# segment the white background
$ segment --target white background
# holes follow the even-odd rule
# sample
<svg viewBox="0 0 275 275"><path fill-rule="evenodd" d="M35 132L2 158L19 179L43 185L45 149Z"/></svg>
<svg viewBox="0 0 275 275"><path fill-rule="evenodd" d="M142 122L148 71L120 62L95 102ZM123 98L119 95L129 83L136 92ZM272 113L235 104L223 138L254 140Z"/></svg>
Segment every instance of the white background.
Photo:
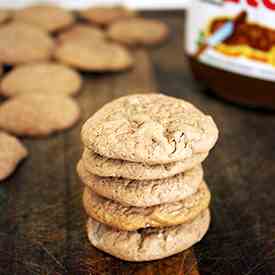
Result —
<svg viewBox="0 0 275 275"><path fill-rule="evenodd" d="M181 9L186 7L187 2L192 0L43 0L4 0L0 0L0 7L17 8L35 3L51 3L60 5L64 7L71 8L83 8L88 6L97 5L109 5L120 4L139 9Z"/></svg>

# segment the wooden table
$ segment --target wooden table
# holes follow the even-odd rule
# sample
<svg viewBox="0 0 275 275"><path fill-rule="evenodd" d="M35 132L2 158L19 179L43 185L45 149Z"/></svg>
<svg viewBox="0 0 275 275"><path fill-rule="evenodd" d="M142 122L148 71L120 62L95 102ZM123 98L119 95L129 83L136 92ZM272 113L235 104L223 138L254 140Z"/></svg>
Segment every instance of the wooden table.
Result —
<svg viewBox="0 0 275 275"><path fill-rule="evenodd" d="M0 186L0 273L5 275L14 274L23 275L28 274L79 275L83 274L134 275L162 275L166 274L179 275L217 274L222 275L275 275L275 118L273 114L239 108L216 99L201 91L202 87L192 79L186 61L183 56L183 37L184 13L177 13L148 13L144 15L162 19L170 25L172 32L170 42L159 49L152 50L147 53L143 50L138 50L134 53L137 60L135 69L127 73L107 75L98 75L84 74L85 82L82 93L78 98L82 111L82 121L72 130L40 140L23 140L30 152L30 156L10 179ZM84 228L86 219L81 202L82 187L75 171L75 167L82 151L79 134L82 123L101 106L112 99L123 95L138 92L158 91L189 100L206 112L213 115L221 132L219 142L204 164L206 179L212 192L212 222L210 230L204 239L192 249L164 260L147 263L129 263L118 260L95 249L88 242Z"/></svg>

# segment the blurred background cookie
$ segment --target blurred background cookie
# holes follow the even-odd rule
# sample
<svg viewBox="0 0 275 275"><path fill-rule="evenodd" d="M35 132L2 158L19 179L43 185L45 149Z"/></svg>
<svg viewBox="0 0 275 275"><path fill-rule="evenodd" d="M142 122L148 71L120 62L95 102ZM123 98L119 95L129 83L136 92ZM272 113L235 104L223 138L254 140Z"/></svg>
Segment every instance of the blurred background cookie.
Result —
<svg viewBox="0 0 275 275"><path fill-rule="evenodd" d="M28 153L26 148L24 146L19 140L12 136L4 132L0 131L0 181L4 180L5 179L13 173L19 163L25 158L26 158Z"/></svg>
<svg viewBox="0 0 275 275"><path fill-rule="evenodd" d="M121 6L115 6L113 7L94 7L84 10L79 13L81 17L92 23L97 24L102 26L106 26L118 20L124 19L125 18L132 17L136 15L136 12L133 11Z"/></svg>
<svg viewBox="0 0 275 275"><path fill-rule="evenodd" d="M80 114L79 108L76 102L69 97L62 95L55 95L31 94L27 94L23 95L17 96L6 101L0 106L0 129L2 129L19 136L39 136L48 135L54 132L63 130L71 127L78 121Z"/></svg>
<svg viewBox="0 0 275 275"><path fill-rule="evenodd" d="M28 7L19 10L14 13L14 20L31 24L42 29L46 31L53 32L57 31L66 27L72 24L75 20L73 15L71 12L56 6L48 5L37 5Z"/></svg>
<svg viewBox="0 0 275 275"><path fill-rule="evenodd" d="M95 41L73 40L75 41L66 41L59 44L54 54L56 59L60 62L84 71L100 72L121 71L125 70L129 68L133 65L133 59L129 51L119 45L112 43L106 43Z"/></svg>
<svg viewBox="0 0 275 275"><path fill-rule="evenodd" d="M160 43L167 39L169 33L168 28L165 24L159 21L150 19L134 18L130 18L132 19L122 20L114 23L109 27L108 32L108 36L115 41L125 44L130 45L155 45Z"/></svg>
<svg viewBox="0 0 275 275"><path fill-rule="evenodd" d="M0 26L0 62L5 64L12 65L37 61L46 60L50 58L54 47L54 41L47 33L40 29L35 26L29 24L18 22L13 22L6 25Z"/></svg>
<svg viewBox="0 0 275 275"><path fill-rule="evenodd" d="M66 41L72 41L76 40L77 41L82 40L86 41L87 40L93 42L91 41L100 40L104 40L106 37L105 32L98 28L97 27L86 24L79 23L72 26L72 27L65 31L60 33L57 38L58 40L63 42Z"/></svg>
<svg viewBox="0 0 275 275"><path fill-rule="evenodd" d="M9 97L18 95L22 94L39 93L46 95L51 94L55 94L74 95L80 91L82 80L80 74L72 69L65 66L61 64L55 63L38 63L34 64L28 64L17 67L6 75L4 77L1 83L1 88L0 93L5 96Z"/></svg>
<svg viewBox="0 0 275 275"><path fill-rule="evenodd" d="M12 14L12 12L8 10L1 9L0 12L0 24L4 22L5 22L11 18Z"/></svg>

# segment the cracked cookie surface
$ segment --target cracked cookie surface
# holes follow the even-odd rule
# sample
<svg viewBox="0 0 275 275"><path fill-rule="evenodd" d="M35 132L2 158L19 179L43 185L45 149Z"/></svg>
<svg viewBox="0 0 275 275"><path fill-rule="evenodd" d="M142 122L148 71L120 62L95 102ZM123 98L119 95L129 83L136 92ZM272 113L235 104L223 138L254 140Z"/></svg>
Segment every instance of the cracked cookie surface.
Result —
<svg viewBox="0 0 275 275"><path fill-rule="evenodd" d="M121 177L126 179L147 180L161 179L171 177L175 175L186 171L196 166L205 160L208 154L209 153L201 153L195 154L188 158L183 161L174 162L163 164L150 165L143 163L133 162L116 159L109 159L105 157L99 155L90 150L85 149L82 155L83 164L88 171L98 176L107 177Z"/></svg>
<svg viewBox="0 0 275 275"><path fill-rule="evenodd" d="M183 251L189 248L201 240L208 230L210 222L210 213L208 209L206 209L196 216L193 220L181 225L173 226L161 229L153 229L149 228L131 232L117 230L103 224L99 223L93 219L89 218L87 225L87 231L89 240L95 247L123 260L130 261L146 261L164 258Z"/></svg>
<svg viewBox="0 0 275 275"><path fill-rule="evenodd" d="M158 180L129 180L121 178L107 177L102 177L96 176L87 171L84 166L82 161L80 161L77 167L78 173L83 183L87 186L94 192L101 196L118 202L124 205L129 205L139 207L147 207L160 204L180 201L196 193L203 179L203 171L201 166L199 165L192 169L183 173L178 174L172 177Z"/></svg>
<svg viewBox="0 0 275 275"><path fill-rule="evenodd" d="M176 161L182 161L197 153L206 153L213 147L217 140L218 136L218 130L212 118L204 114L191 104L183 100L159 94L140 94L123 97L118 99L105 105L84 124L81 134L83 143L90 149L98 154L108 158L125 160L146 163L151 165L156 164L168 163Z"/></svg>
<svg viewBox="0 0 275 275"><path fill-rule="evenodd" d="M167 203L149 207L138 207L122 205L122 204L105 198L98 195L93 192L87 187L84 189L83 200L84 208L89 216L104 224L107 224L115 228L122 230L132 231L148 227L164 227L181 224L190 221L202 211L208 207L210 202L210 193L206 184L202 181L196 193L180 201L172 203Z"/></svg>

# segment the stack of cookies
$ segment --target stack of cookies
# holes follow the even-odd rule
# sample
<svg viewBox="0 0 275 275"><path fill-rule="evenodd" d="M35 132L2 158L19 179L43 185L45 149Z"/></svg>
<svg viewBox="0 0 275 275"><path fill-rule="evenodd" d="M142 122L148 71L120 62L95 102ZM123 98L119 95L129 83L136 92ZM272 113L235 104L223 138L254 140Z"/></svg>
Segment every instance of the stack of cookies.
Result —
<svg viewBox="0 0 275 275"><path fill-rule="evenodd" d="M84 153L77 167L78 173L85 186L83 197L84 207L89 217L87 228L89 240L97 248L119 258L130 261L145 261L163 258L180 252L192 246L202 238L208 229L210 221L209 205L210 201L210 193L204 180L201 163L207 156L209 151L217 141L218 135L217 127L211 117L205 115L191 104L185 101L159 94L140 94L120 98L106 105L88 120L82 128L82 140L85 146Z"/></svg>

